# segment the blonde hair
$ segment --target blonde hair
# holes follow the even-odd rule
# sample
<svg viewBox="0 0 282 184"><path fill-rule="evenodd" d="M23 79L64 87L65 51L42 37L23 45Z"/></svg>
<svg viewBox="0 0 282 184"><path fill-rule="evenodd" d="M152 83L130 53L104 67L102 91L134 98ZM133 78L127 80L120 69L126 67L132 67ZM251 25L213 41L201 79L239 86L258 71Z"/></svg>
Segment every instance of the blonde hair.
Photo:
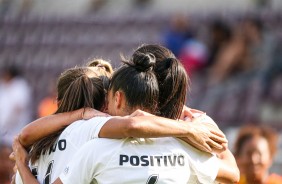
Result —
<svg viewBox="0 0 282 184"><path fill-rule="evenodd" d="M92 70L96 71L98 76L103 75L109 77L112 75L113 71L113 69L109 61L108 61L101 59L94 59L90 61L86 64L86 66L91 68Z"/></svg>

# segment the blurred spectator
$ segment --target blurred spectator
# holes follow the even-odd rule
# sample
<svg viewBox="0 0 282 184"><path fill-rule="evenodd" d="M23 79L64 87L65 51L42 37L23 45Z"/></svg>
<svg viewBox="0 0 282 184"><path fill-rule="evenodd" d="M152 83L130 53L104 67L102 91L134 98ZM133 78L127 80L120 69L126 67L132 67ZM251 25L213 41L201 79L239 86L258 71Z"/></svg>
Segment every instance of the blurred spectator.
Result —
<svg viewBox="0 0 282 184"><path fill-rule="evenodd" d="M229 43L231 36L231 31L228 25L222 21L218 20L216 20L211 23L209 30L210 39L208 45L209 50L209 54L208 58L207 65L210 66L213 64L218 53Z"/></svg>
<svg viewBox="0 0 282 184"><path fill-rule="evenodd" d="M10 184L11 179L13 174L13 168L14 164L9 158L10 153L11 155L12 149L10 146L3 144L0 143L0 164L1 162L0 171L0 183L3 184Z"/></svg>
<svg viewBox="0 0 282 184"><path fill-rule="evenodd" d="M31 9L33 5L34 1L33 3L34 0L22 0L21 14L22 13L28 13Z"/></svg>
<svg viewBox="0 0 282 184"><path fill-rule="evenodd" d="M254 3L257 9L258 10L262 10L271 8L272 0L253 0Z"/></svg>
<svg viewBox="0 0 282 184"><path fill-rule="evenodd" d="M197 40L197 39L192 38L185 42L185 43L179 55L179 58L183 64L186 70L189 75L192 75L192 73L200 70L204 68L207 64L207 48L205 44Z"/></svg>
<svg viewBox="0 0 282 184"><path fill-rule="evenodd" d="M250 53L251 55L251 60L249 60L252 67L257 70L263 71L272 63L273 59L273 52L275 48L276 45L273 39L272 34L273 33L267 32L264 28L264 26L261 20L257 18L246 18L243 22L243 29L244 37Z"/></svg>
<svg viewBox="0 0 282 184"><path fill-rule="evenodd" d="M210 75L210 79L209 83L212 85L217 84L228 78L233 75L235 71L241 71L247 68L248 66L249 55L248 48L246 40L242 31L242 28L239 24L234 31L233 29L232 35L229 41L220 49L215 57L214 63L211 68Z"/></svg>
<svg viewBox="0 0 282 184"><path fill-rule="evenodd" d="M30 113L30 106L29 108L31 97L31 91L29 86L24 78L20 76L19 70L15 67L7 67L4 71L0 80L0 100L1 104L0 109L0 142L4 142L11 145L13 140L14 136L18 134L21 129L31 120Z"/></svg>
<svg viewBox="0 0 282 184"><path fill-rule="evenodd" d="M271 91L271 84L273 83L272 81L274 80L282 74L282 51L281 53L282 45L282 40L280 40L280 42L278 41L274 49L273 56L273 60L270 64L269 66L263 74L262 82L263 90L265 96L268 96Z"/></svg>
<svg viewBox="0 0 282 184"><path fill-rule="evenodd" d="M9 12L12 4L13 3L12 0L0 0L0 15L4 15Z"/></svg>
<svg viewBox="0 0 282 184"><path fill-rule="evenodd" d="M265 99L262 104L261 109L260 107L261 113L260 113L262 121L269 122L276 125L281 127L282 125L282 72L280 75L276 76L277 77L273 80L272 80L268 90L269 91Z"/></svg>
<svg viewBox="0 0 282 184"><path fill-rule="evenodd" d="M91 12L92 11L98 11L104 7L108 1L106 0L91 0L90 3Z"/></svg>
<svg viewBox="0 0 282 184"><path fill-rule="evenodd" d="M273 40L269 34L263 30L263 26L260 20L253 18L247 18L240 24L235 26L235 29L230 40L223 49L220 50L211 69L210 78L211 79L210 84L216 84L231 77L235 74L240 74L251 71L260 72L264 71L268 67L272 60L273 47L274 45Z"/></svg>
<svg viewBox="0 0 282 184"><path fill-rule="evenodd" d="M56 86L54 84L50 84L52 85L49 85L49 94L40 101L38 107L38 117L42 117L50 115L54 113L57 109L57 100L56 102L57 97L56 90Z"/></svg>
<svg viewBox="0 0 282 184"><path fill-rule="evenodd" d="M147 8L152 4L152 0L134 0L133 2L135 7L141 9Z"/></svg>
<svg viewBox="0 0 282 184"><path fill-rule="evenodd" d="M239 184L282 184L282 177L278 175L273 173L269 173L269 170L272 164L277 148L278 134L274 130L270 128L257 125L249 125L242 127L239 131L235 144L234 154L241 174Z"/></svg>
<svg viewBox="0 0 282 184"><path fill-rule="evenodd" d="M178 14L171 17L170 24L167 30L164 35L163 40L165 46L173 52L176 57L178 57L180 53L180 52L184 45L186 41L192 38L192 33L189 29L189 24L188 20L184 15Z"/></svg>
<svg viewBox="0 0 282 184"><path fill-rule="evenodd" d="M14 11L14 7L19 7L18 11L20 12L18 13L28 13L32 7L33 5L33 0L23 0L19 1L15 0L0 0L0 15L3 15L8 14L13 11Z"/></svg>

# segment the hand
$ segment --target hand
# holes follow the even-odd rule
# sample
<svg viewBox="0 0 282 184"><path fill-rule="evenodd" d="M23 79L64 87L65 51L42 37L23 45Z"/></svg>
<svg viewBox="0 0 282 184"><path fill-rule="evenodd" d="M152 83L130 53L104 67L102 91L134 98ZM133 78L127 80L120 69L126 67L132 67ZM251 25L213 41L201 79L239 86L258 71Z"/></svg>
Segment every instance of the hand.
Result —
<svg viewBox="0 0 282 184"><path fill-rule="evenodd" d="M9 156L9 159L13 161L15 161L15 156L13 151Z"/></svg>
<svg viewBox="0 0 282 184"><path fill-rule="evenodd" d="M16 175L16 173L18 169L16 163L13 168L14 175L15 173Z"/></svg>
<svg viewBox="0 0 282 184"><path fill-rule="evenodd" d="M206 152L210 152L219 153L225 150L226 150L227 142L228 142L221 130L214 126L214 125L206 123L189 123L191 134L190 136L181 140L183 140L198 149Z"/></svg>
<svg viewBox="0 0 282 184"><path fill-rule="evenodd" d="M9 159L15 162L16 160L14 152L13 152L9 155ZM13 168L14 175L17 171L17 165L15 164Z"/></svg>
<svg viewBox="0 0 282 184"><path fill-rule="evenodd" d="M91 119L91 118L100 116L102 117L106 117L110 116L110 115L94 109L87 107L83 109L82 115L82 119L86 120Z"/></svg>
<svg viewBox="0 0 282 184"><path fill-rule="evenodd" d="M15 179L16 178L16 174L15 173L12 177L11 183L9 184L16 184Z"/></svg>
<svg viewBox="0 0 282 184"><path fill-rule="evenodd" d="M9 159L13 158L16 162L16 164L21 163L23 163L28 164L28 160L29 160L28 154L24 147L20 144L18 137L18 135L14 140L12 147L13 149L13 154L12 156L10 155L11 158Z"/></svg>
<svg viewBox="0 0 282 184"><path fill-rule="evenodd" d="M201 111L196 109L192 109L184 105L183 110L182 108L182 112L180 118L180 119L186 121L192 121L195 117L200 115L205 113Z"/></svg>
<svg viewBox="0 0 282 184"><path fill-rule="evenodd" d="M154 115L149 113L141 110L139 109L135 111L128 117L142 116L156 116Z"/></svg>

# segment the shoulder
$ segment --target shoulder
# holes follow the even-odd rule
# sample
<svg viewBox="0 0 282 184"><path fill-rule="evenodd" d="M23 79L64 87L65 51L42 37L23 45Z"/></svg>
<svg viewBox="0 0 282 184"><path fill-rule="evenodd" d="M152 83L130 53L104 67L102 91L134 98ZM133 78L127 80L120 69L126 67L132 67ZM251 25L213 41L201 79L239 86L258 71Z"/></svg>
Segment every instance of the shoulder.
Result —
<svg viewBox="0 0 282 184"><path fill-rule="evenodd" d="M92 130L87 128L91 127L95 127L99 125L99 124L103 124L107 122L108 120L112 118L113 117L94 117L88 120L80 120L76 121L67 127L64 131L64 132L77 131L81 131L77 129L88 129L90 131Z"/></svg>
<svg viewBox="0 0 282 184"><path fill-rule="evenodd" d="M73 130L75 130L82 125L84 121L83 120L79 120L77 121L76 121L65 128L63 132L68 133L72 131Z"/></svg>
<svg viewBox="0 0 282 184"><path fill-rule="evenodd" d="M77 158L78 157L81 157L82 159L91 160L91 162L96 163L103 161L104 162L113 156L117 152L122 149L124 141L122 138L122 140L116 139L99 138L97 139L93 139L88 141L80 148L78 153L76 153Z"/></svg>
<svg viewBox="0 0 282 184"><path fill-rule="evenodd" d="M97 123L101 123L106 122L110 119L114 117L110 116L107 116L109 117L94 117L88 120L83 120L86 122Z"/></svg>

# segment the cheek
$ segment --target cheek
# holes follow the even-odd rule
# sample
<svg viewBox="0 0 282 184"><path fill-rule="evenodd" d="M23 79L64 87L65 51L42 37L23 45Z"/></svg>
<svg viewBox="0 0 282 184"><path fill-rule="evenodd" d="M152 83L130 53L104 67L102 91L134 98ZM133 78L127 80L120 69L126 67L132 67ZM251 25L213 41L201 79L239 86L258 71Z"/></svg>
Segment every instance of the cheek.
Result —
<svg viewBox="0 0 282 184"><path fill-rule="evenodd" d="M241 165L246 166L248 166L250 164L251 160L250 156L246 155L248 154L243 154L245 155L242 155L238 161Z"/></svg>
<svg viewBox="0 0 282 184"><path fill-rule="evenodd" d="M270 159L270 154L268 153L266 153L262 155L261 158L262 165L266 168L269 168L271 166L272 162L271 157Z"/></svg>

